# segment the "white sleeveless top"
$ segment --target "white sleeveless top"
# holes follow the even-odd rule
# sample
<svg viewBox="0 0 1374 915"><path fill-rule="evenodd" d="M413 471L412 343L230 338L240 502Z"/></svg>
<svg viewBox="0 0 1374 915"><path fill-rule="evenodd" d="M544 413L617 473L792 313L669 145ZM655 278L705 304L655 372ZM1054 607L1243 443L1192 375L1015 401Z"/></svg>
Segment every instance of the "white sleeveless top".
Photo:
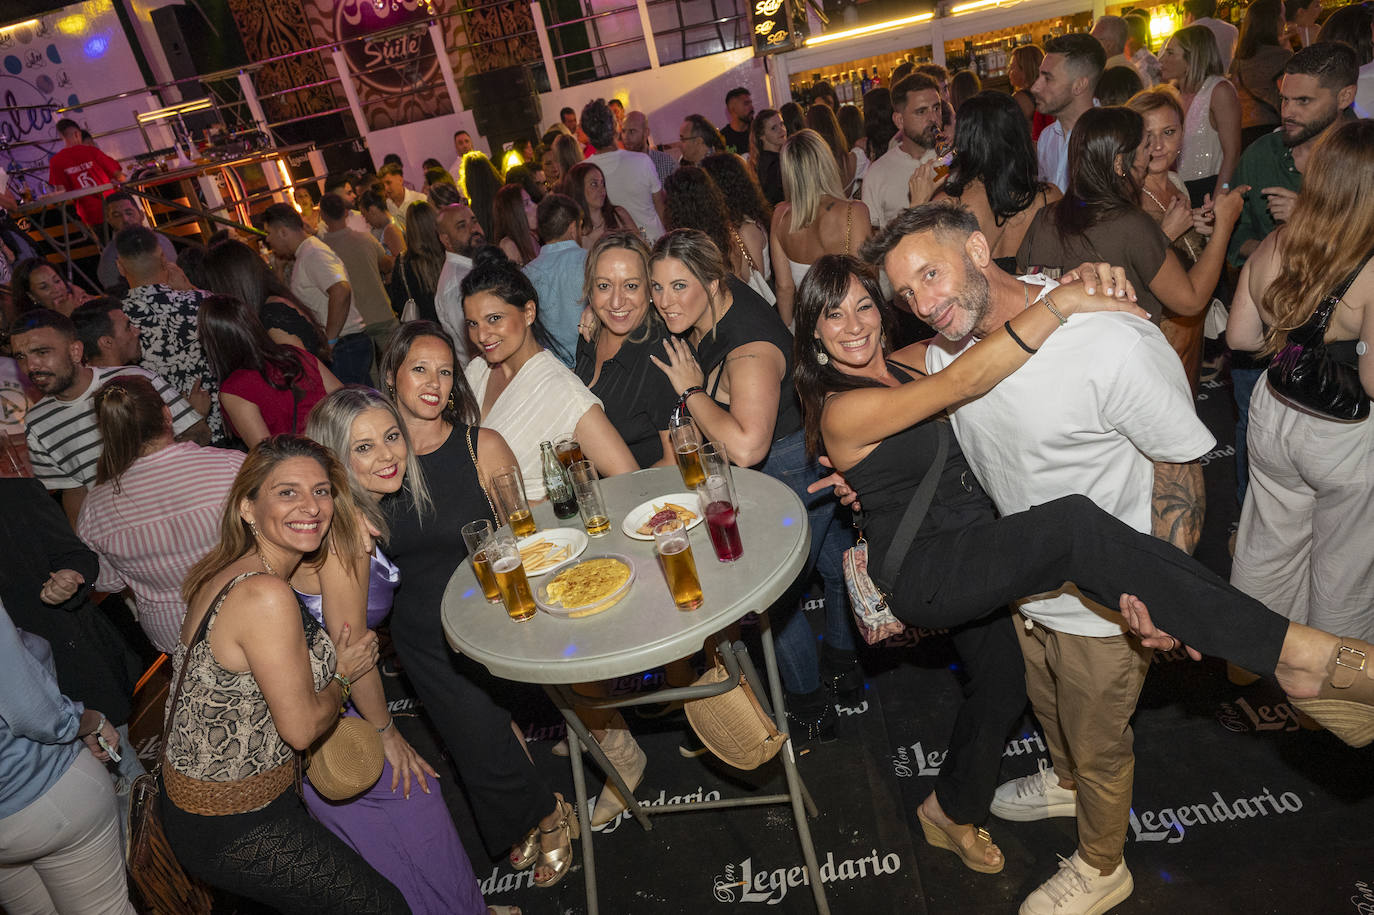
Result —
<svg viewBox="0 0 1374 915"><path fill-rule="evenodd" d="M1222 150L1219 135L1210 122L1210 98L1215 87L1224 80L1224 76L1209 76L1192 101L1185 118L1183 143L1178 174L1184 181L1191 181L1216 175L1221 168Z"/></svg>

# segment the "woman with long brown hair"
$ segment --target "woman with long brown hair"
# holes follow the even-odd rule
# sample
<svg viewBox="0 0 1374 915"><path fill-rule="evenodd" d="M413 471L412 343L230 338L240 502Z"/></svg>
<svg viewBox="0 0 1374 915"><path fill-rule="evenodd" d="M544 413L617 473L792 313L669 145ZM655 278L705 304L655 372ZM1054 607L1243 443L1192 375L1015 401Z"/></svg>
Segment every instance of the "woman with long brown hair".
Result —
<svg viewBox="0 0 1374 915"><path fill-rule="evenodd" d="M540 245L536 233L537 228L535 204L524 188L516 184L507 184L497 193L493 206L491 243L498 245L510 260L523 266L538 255Z"/></svg>
<svg viewBox="0 0 1374 915"><path fill-rule="evenodd" d="M1374 639L1374 435L1374 419L1340 423L1277 396L1267 379L1261 379L1251 402L1248 433L1250 477L1237 538L1232 583L1297 622ZM1226 330L1231 345L1273 355L1294 339L1313 336L1330 297L1336 297L1322 337L1332 357L1356 367L1366 396L1374 391L1374 269L1368 266L1374 246L1374 211L1367 205L1374 191L1374 123L1362 119L1338 126L1319 142L1304 172L1303 185L1290 220L1263 241L1243 269Z"/></svg>
<svg viewBox="0 0 1374 915"><path fill-rule="evenodd" d="M259 317L270 338L280 344L299 348L327 360L328 356L327 335L318 321L282 280L268 268L262 257L250 246L234 239L226 239L210 246L201 265L208 291L235 298L257 308Z"/></svg>
<svg viewBox="0 0 1374 915"><path fill-rule="evenodd" d="M816 132L825 142L835 159L843 187L849 188L853 182L857 168L857 158L846 139L835 113L828 104L814 103L806 112L806 127Z"/></svg>
<svg viewBox="0 0 1374 915"><path fill-rule="evenodd" d="M188 609L173 656L173 681L186 674L169 714L168 737L162 769L161 815L170 845L187 871L213 885L284 911L331 913L343 911L405 913L410 911L399 891L308 813L293 789L298 764L295 758L334 725L356 679L376 675L377 636L345 626L330 636L302 608L287 581L304 557L333 549L355 553L361 535L346 474L332 454L311 440L297 436L276 436L255 447L239 471L222 510L218 543L188 574L181 590Z"/></svg>
<svg viewBox="0 0 1374 915"><path fill-rule="evenodd" d="M780 167L780 150L787 136L787 129L779 112L767 107L756 114L750 126L749 165L755 176L769 205L773 206L782 201L783 191Z"/></svg>
<svg viewBox="0 0 1374 915"><path fill-rule="evenodd" d="M418 319L436 321L438 317L434 299L440 274L444 265L446 253L438 234L437 209L425 200L406 206L405 221L405 250L398 259L388 289L393 308L401 317L407 301L414 300Z"/></svg>
<svg viewBox="0 0 1374 915"><path fill-rule="evenodd" d="M578 162L567 174L561 186L562 192L577 202L582 211L582 228L580 243L585 248L589 248L604 232L621 230L638 231L637 225L626 209L613 203L609 198L604 174L598 166L590 162Z"/></svg>
<svg viewBox="0 0 1374 915"><path fill-rule="evenodd" d="M1283 45L1281 35L1284 26L1282 0L1255 0L1247 7L1240 31L1230 75L1236 88L1241 110L1241 144L1242 150L1261 136L1275 129L1281 120L1277 82L1293 52Z"/></svg>

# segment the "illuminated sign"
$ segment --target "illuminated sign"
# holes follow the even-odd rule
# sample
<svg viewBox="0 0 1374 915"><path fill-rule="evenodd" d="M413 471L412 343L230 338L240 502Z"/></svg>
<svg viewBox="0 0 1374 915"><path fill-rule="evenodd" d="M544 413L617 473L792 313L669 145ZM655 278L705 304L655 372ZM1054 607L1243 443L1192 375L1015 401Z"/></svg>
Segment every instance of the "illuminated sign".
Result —
<svg viewBox="0 0 1374 915"><path fill-rule="evenodd" d="M792 16L791 2L787 0L754 0L752 7L752 18L755 56L760 56L793 49L799 45L800 37L791 28Z"/></svg>

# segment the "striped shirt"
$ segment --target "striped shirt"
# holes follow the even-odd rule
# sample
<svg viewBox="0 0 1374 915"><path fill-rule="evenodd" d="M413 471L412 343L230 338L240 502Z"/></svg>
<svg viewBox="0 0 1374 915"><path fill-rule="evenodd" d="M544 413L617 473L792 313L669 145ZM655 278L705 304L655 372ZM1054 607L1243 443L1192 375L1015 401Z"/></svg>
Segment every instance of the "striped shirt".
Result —
<svg viewBox="0 0 1374 915"><path fill-rule="evenodd" d="M160 376L137 366L92 368L93 378L84 392L73 401L62 401L47 395L31 408L26 416L27 440L35 477L49 490L62 490L93 486L101 445L94 412L93 395L105 382L114 377L137 375L148 379L171 410L174 434L179 435L200 421L201 417L181 394Z"/></svg>
<svg viewBox="0 0 1374 915"><path fill-rule="evenodd" d="M218 543L225 501L245 457L242 452L204 447L188 442L175 444L135 460L117 482L97 484L87 496L77 522L77 534L99 557L99 576L94 588L99 591L118 592L127 586L133 589L139 623L157 649L170 653L176 647L186 608L179 591L189 569Z"/></svg>

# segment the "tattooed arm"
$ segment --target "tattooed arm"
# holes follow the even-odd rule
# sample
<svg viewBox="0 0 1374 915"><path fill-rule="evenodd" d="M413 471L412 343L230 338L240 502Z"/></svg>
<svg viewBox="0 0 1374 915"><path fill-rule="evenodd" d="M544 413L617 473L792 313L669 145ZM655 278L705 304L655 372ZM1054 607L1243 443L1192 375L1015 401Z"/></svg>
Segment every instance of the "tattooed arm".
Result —
<svg viewBox="0 0 1374 915"><path fill-rule="evenodd" d="M1190 555L1199 541L1205 510L1205 494L1202 469L1198 461L1183 463L1155 462L1152 504L1152 535L1167 541Z"/></svg>

